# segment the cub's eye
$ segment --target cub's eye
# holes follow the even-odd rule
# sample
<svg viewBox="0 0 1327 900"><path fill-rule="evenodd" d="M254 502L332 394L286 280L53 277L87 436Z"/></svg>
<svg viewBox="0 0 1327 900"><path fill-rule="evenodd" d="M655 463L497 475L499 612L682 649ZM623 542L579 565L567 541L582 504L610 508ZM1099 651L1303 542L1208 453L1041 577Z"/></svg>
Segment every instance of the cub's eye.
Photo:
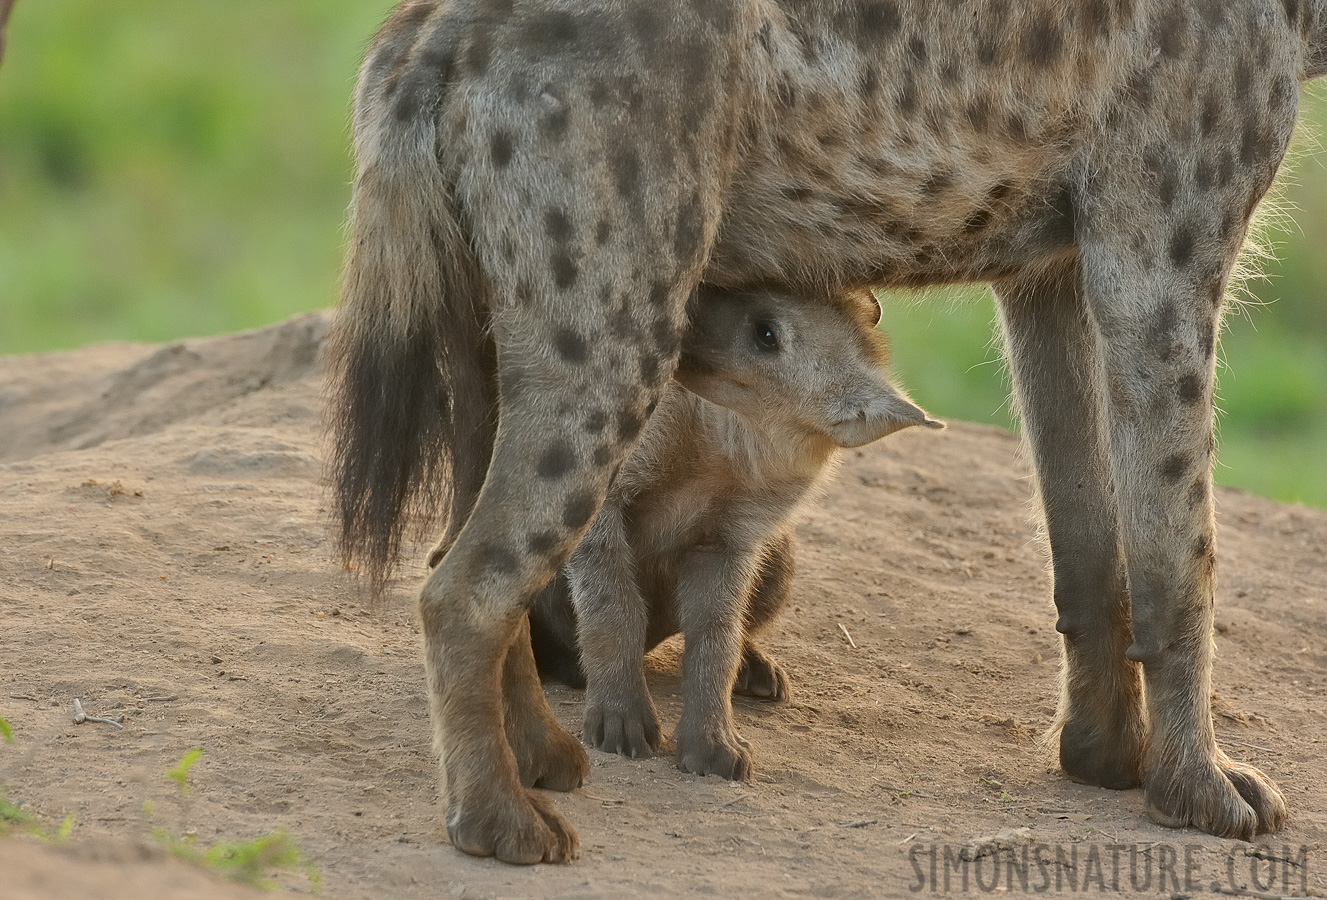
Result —
<svg viewBox="0 0 1327 900"><path fill-rule="evenodd" d="M757 321L753 327L753 336L756 346L764 352L777 352L779 348L779 342L776 330L771 323L764 321Z"/></svg>

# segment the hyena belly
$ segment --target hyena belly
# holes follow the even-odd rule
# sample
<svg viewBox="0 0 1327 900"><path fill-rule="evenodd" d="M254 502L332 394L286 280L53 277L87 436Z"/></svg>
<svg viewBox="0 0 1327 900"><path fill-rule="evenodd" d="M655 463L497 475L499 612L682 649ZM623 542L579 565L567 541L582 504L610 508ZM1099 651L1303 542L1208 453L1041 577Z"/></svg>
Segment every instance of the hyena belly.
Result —
<svg viewBox="0 0 1327 900"><path fill-rule="evenodd" d="M758 283L883 287L990 280L1068 252L1074 247L1074 200L1086 175L1077 160L1087 113L1107 106L1104 99L1129 75L1127 61L1147 62L1146 35L1114 30L1083 44L1062 45L1060 13L1008 3L901 3L898 18L879 12L880 5L853 4L855 16L832 4L783 4L757 42L760 105L746 138L706 280L724 286ZM1035 17L1039 25L1030 31L1023 20Z"/></svg>

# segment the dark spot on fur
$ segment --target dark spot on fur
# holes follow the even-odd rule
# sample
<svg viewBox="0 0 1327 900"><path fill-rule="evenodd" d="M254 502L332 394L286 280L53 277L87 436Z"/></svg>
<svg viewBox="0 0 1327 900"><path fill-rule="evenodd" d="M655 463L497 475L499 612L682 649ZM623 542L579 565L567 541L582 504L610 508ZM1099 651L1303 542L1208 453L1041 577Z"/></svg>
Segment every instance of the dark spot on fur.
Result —
<svg viewBox="0 0 1327 900"><path fill-rule="evenodd" d="M804 202L815 197L816 193L813 189L802 186L787 186L782 189L782 193L785 198L794 202Z"/></svg>
<svg viewBox="0 0 1327 900"><path fill-rule="evenodd" d="M577 279L579 272L578 266L568 250L564 248L556 251L552 254L550 262L556 286L560 289L566 290L573 286Z"/></svg>
<svg viewBox="0 0 1327 900"><path fill-rule="evenodd" d="M596 229L595 236L596 244L600 246L604 246L610 238L612 233L612 225L606 220L601 220L598 224Z"/></svg>
<svg viewBox="0 0 1327 900"><path fill-rule="evenodd" d="M678 329L667 321L662 319L655 322L652 327L652 336L656 349L664 358L671 359L677 356L680 344L680 335Z"/></svg>
<svg viewBox="0 0 1327 900"><path fill-rule="evenodd" d="M879 74L874 66L866 65L862 71L859 83L859 95L866 101L872 101L879 92L880 84Z"/></svg>
<svg viewBox="0 0 1327 900"><path fill-rule="evenodd" d="M1156 320L1153 326L1152 342L1160 359L1164 361L1170 359L1174 352L1173 343L1177 320L1177 314L1174 301L1169 301L1162 305L1157 312Z"/></svg>
<svg viewBox="0 0 1327 900"><path fill-rule="evenodd" d="M1188 493L1188 500L1190 508L1195 508L1201 505L1206 501L1208 494L1208 486L1206 476L1197 478L1192 484Z"/></svg>
<svg viewBox="0 0 1327 900"><path fill-rule="evenodd" d="M601 445L592 453L592 462L596 467L601 468L610 464L614 457L613 449L607 445Z"/></svg>
<svg viewBox="0 0 1327 900"><path fill-rule="evenodd" d="M1046 14L1037 19L1024 35L1022 47L1024 58L1034 66L1043 68L1051 65L1060 57L1063 45L1063 35L1057 23Z"/></svg>
<svg viewBox="0 0 1327 900"><path fill-rule="evenodd" d="M955 180L954 173L948 170L940 170L931 172L921 186L922 193L928 196L934 196L943 192L953 186Z"/></svg>
<svg viewBox="0 0 1327 900"><path fill-rule="evenodd" d="M564 503L562 522L567 528L578 530L588 524L597 511L600 502L595 493L589 490L581 490L571 495Z"/></svg>
<svg viewBox="0 0 1327 900"><path fill-rule="evenodd" d="M1188 374L1179 379L1177 389L1178 397L1184 404L1192 406L1199 402L1202 398L1204 390L1203 380L1198 374Z"/></svg>
<svg viewBox="0 0 1327 900"><path fill-rule="evenodd" d="M1205 100L1200 120L1200 128L1203 135L1208 136L1215 130L1220 121L1222 109L1219 97L1213 92L1209 92Z"/></svg>
<svg viewBox="0 0 1327 900"><path fill-rule="evenodd" d="M547 236L558 244L567 245L574 236L574 229L570 218L564 209L552 208L546 212L544 221Z"/></svg>
<svg viewBox="0 0 1327 900"><path fill-rule="evenodd" d="M514 140L511 134L505 131L500 130L493 133L490 138L490 155L493 165L497 168L501 169L508 166L514 154Z"/></svg>
<svg viewBox="0 0 1327 900"><path fill-rule="evenodd" d="M542 556L549 556L561 542L561 535L553 531L543 531L527 534L527 546L530 552Z"/></svg>
<svg viewBox="0 0 1327 900"><path fill-rule="evenodd" d="M557 352L563 360L576 364L583 364L589 359L589 346L587 341L577 332L569 328L561 328L554 334L554 341Z"/></svg>
<svg viewBox="0 0 1327 900"><path fill-rule="evenodd" d="M624 407L619 411L617 419L617 435L619 443L626 443L636 440L644 426L644 420L634 407Z"/></svg>
<svg viewBox="0 0 1327 900"><path fill-rule="evenodd" d="M1010 139L1017 142L1026 142L1029 137L1027 122L1023 115L1016 113L1011 113L1004 122L1004 133Z"/></svg>
<svg viewBox="0 0 1327 900"><path fill-rule="evenodd" d="M1205 359L1210 359L1214 354L1216 341L1215 336L1216 332L1215 321L1212 317L1205 317L1200 324L1200 339ZM1219 307L1220 301L1218 297L1217 304Z"/></svg>
<svg viewBox="0 0 1327 900"><path fill-rule="evenodd" d="M600 433L607 427L609 419L608 414L602 410L596 410L587 417L585 425L586 430L591 433Z"/></svg>
<svg viewBox="0 0 1327 900"><path fill-rule="evenodd" d="M879 1L857 4L857 32L860 42L865 45L879 44L894 37L898 32L902 23L900 12L894 0L877 0Z"/></svg>
<svg viewBox="0 0 1327 900"><path fill-rule="evenodd" d="M993 215L990 209L982 207L977 209L972 213L968 217L964 224L964 231L969 234L973 234L987 228L990 224Z"/></svg>
<svg viewBox="0 0 1327 900"><path fill-rule="evenodd" d="M1089 31L1096 37L1108 37L1111 25L1111 12L1106 0L1088 0L1084 5L1085 23Z"/></svg>
<svg viewBox="0 0 1327 900"><path fill-rule="evenodd" d="M520 569L520 560L515 554L505 547L495 544L485 544L477 550L478 563L483 569L505 575L514 573Z"/></svg>
<svg viewBox="0 0 1327 900"><path fill-rule="evenodd" d="M905 114L910 114L916 110L918 99L916 79L910 70L904 77L903 84L900 90L897 102L898 109Z"/></svg>
<svg viewBox="0 0 1327 900"><path fill-rule="evenodd" d="M620 196L629 201L639 200L641 169L640 159L634 147L629 144L623 144L614 148L610 153L610 164L614 177L615 185Z"/></svg>
<svg viewBox="0 0 1327 900"><path fill-rule="evenodd" d="M778 100L783 107L790 109L796 106L797 100L797 93L790 79L786 78L781 78L778 83L776 89Z"/></svg>
<svg viewBox="0 0 1327 900"><path fill-rule="evenodd" d="M576 462L575 452L571 446L564 441L557 441L546 449L537 463L536 474L540 477L546 479L555 479L563 477L575 468Z"/></svg>
<svg viewBox="0 0 1327 900"><path fill-rule="evenodd" d="M988 97L982 96L969 103L965 109L965 116L969 126L976 132L983 133L989 129L992 108Z"/></svg>
<svg viewBox="0 0 1327 900"><path fill-rule="evenodd" d="M1154 84L1151 69L1137 71L1130 77L1127 83L1127 90L1135 105L1146 112L1152 106L1154 99Z"/></svg>
<svg viewBox="0 0 1327 900"><path fill-rule="evenodd" d="M914 36L908 43L908 51L910 56L919 63L924 62L927 58L928 53L926 45L923 39L919 36Z"/></svg>
<svg viewBox="0 0 1327 900"><path fill-rule="evenodd" d="M1162 463L1161 470L1162 476L1171 482L1179 481L1187 473L1191 462L1190 457L1187 453L1177 453L1170 456Z"/></svg>
<svg viewBox="0 0 1327 900"><path fill-rule="evenodd" d="M642 382L647 385L654 386L658 383L660 374L660 366L658 358L651 354L645 353L641 353L639 357L639 363Z"/></svg>
<svg viewBox="0 0 1327 900"><path fill-rule="evenodd" d="M492 51L489 32L484 29L470 29L470 43L465 47L462 58L462 63L465 73L470 76L478 76L484 74L490 64Z"/></svg>
<svg viewBox="0 0 1327 900"><path fill-rule="evenodd" d="M1193 542L1193 558L1209 564L1212 564L1216 558L1216 551L1213 546L1212 535L1202 535L1202 536Z"/></svg>
<svg viewBox="0 0 1327 900"><path fill-rule="evenodd" d="M677 261L689 266L695 262L699 254L704 236L703 210L698 196L694 195L679 213L674 236L674 250Z"/></svg>
<svg viewBox="0 0 1327 900"><path fill-rule="evenodd" d="M1177 227L1172 233L1169 243L1168 252L1171 262L1178 268L1182 269L1188 267L1194 256L1196 241L1195 230L1191 224L1185 223Z"/></svg>

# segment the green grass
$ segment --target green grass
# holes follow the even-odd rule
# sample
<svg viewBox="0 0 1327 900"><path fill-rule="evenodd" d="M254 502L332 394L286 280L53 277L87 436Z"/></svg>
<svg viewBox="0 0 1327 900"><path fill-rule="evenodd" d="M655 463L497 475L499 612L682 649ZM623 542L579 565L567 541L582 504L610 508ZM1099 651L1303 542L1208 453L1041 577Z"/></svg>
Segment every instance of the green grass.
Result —
<svg viewBox="0 0 1327 900"><path fill-rule="evenodd" d="M350 177L347 118L354 72L368 38L391 6L390 0L231 0L223 3L180 3L169 0L68 0L58 3L28 1L17 5L0 82L0 353L39 352L104 340L159 341L253 327L334 303ZM1279 257L1250 288L1264 306L1232 319L1223 343L1219 481L1274 498L1327 506L1327 333L1327 152L1305 154L1283 196L1296 210L1286 228L1270 233ZM963 299L888 304L885 316L900 380L937 415L1011 425L1006 378L991 340L992 303L985 291L961 291ZM1306 121L1327 126L1327 104L1320 98L1306 102Z"/></svg>

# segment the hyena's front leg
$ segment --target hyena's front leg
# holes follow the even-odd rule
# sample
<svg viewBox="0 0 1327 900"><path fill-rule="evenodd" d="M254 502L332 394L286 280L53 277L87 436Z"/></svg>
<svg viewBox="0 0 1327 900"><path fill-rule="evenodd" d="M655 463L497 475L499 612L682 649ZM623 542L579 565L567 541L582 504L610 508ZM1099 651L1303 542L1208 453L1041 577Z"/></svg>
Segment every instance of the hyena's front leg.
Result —
<svg viewBox="0 0 1327 900"><path fill-rule="evenodd" d="M726 546L692 548L682 557L676 591L679 619L684 640L682 664L683 690L683 711L676 735L678 762L684 770L698 775L717 774L732 780L749 781L753 772L749 744L739 736L733 722L731 696L742 655L744 640L744 620L752 586L751 555Z"/></svg>
<svg viewBox="0 0 1327 900"><path fill-rule="evenodd" d="M1021 280L997 284L1002 326L1022 422L1036 467L1052 559L1054 600L1058 611L1057 629L1063 636L1063 664L1060 706L1056 721L1061 766L1071 778L1113 789L1133 788L1142 782L1145 732L1140 666L1125 656L1131 640L1129 601L1106 438L1102 430L1096 340L1082 299L1080 270L1075 260Z"/></svg>
<svg viewBox="0 0 1327 900"><path fill-rule="evenodd" d="M591 530L574 553L567 568L577 618L581 663L586 675L586 687L583 741L596 748L634 758L649 756L660 747L658 717L646 684L643 666L650 612L636 580L633 549L629 543L622 506L611 502L602 508Z"/></svg>
<svg viewBox="0 0 1327 900"><path fill-rule="evenodd" d="M1084 246L1084 290L1100 336L1112 463L1132 608L1133 641L1126 655L1143 665L1150 731L1145 780L1147 808L1152 819L1170 826L1190 825L1213 834L1244 839L1282 827L1287 807L1274 784L1255 768L1232 762L1216 747L1210 706L1215 568L1215 540L1212 492L1214 348L1226 278L1244 225L1238 218L1237 234L1220 234L1223 210L1213 209L1208 216L1186 220L1152 233L1160 259L1113 244L1118 228L1102 229L1100 242Z"/></svg>

